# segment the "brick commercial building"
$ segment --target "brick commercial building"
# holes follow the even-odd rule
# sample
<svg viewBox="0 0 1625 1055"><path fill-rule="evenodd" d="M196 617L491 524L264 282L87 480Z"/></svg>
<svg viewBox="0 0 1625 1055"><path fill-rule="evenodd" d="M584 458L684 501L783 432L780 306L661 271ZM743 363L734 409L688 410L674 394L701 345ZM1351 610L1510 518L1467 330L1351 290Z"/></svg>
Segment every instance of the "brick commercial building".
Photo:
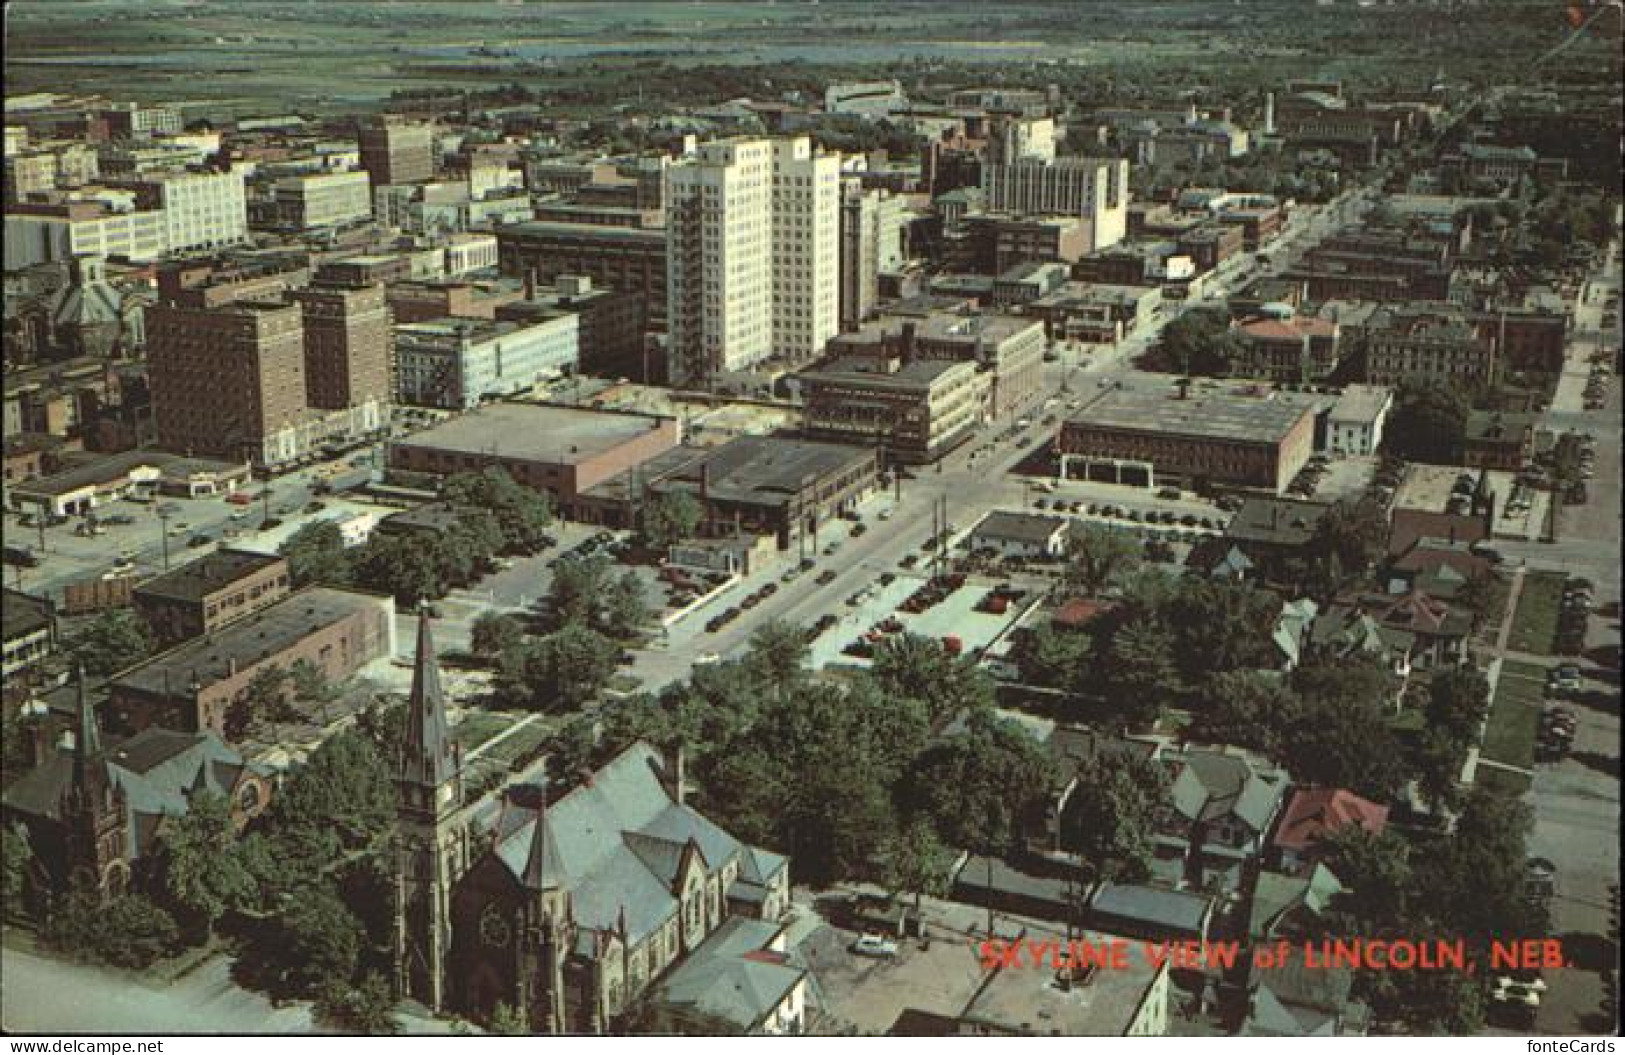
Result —
<svg viewBox="0 0 1625 1055"><path fill-rule="evenodd" d="M684 490L699 500L705 511L705 534L716 534L734 530L774 537L782 550L804 539L817 545L819 526L847 511L879 486L879 454L875 448L805 441L773 436L742 436L652 480L647 489L656 496Z"/></svg>
<svg viewBox="0 0 1625 1055"><path fill-rule="evenodd" d="M1325 380L1340 363L1340 332L1336 322L1309 315L1278 314L1246 318L1233 326L1242 348L1241 361L1232 363L1232 374L1291 384Z"/></svg>
<svg viewBox="0 0 1625 1055"><path fill-rule="evenodd" d="M1475 328L1460 311L1441 304L1439 310L1396 308L1377 313L1367 322L1365 348L1365 381L1374 384L1396 386L1407 380L1448 382L1468 388L1486 386L1494 382L1500 373L1496 335Z"/></svg>
<svg viewBox="0 0 1625 1055"><path fill-rule="evenodd" d="M114 727L134 731L156 726L191 732L210 731L223 736L228 711L244 694L258 672L275 666L285 671L301 659L312 663L329 682L340 682L371 661L394 653L394 599L384 596L312 586L201 637L194 638L119 673L109 680L109 709Z"/></svg>
<svg viewBox="0 0 1625 1055"><path fill-rule="evenodd" d="M1181 398L1172 393L1119 390L1111 392L1062 424L1057 446L1062 476L1144 485L1147 489L1174 481L1198 491L1210 485L1228 485L1281 492L1307 462L1313 450L1315 414L1311 406L1275 397L1210 394Z"/></svg>
<svg viewBox="0 0 1625 1055"><path fill-rule="evenodd" d="M651 329L665 330L667 317L666 229L607 226L579 223L528 222L501 226L497 231L500 270L505 276L522 277L533 274L538 285L552 284L565 275L585 275L597 285L641 297Z"/></svg>
<svg viewBox="0 0 1625 1055"><path fill-rule="evenodd" d="M575 515L581 493L611 478L633 472L645 462L676 447L682 437L677 419L632 413L526 403L495 403L391 443L388 462L395 469L438 474L480 470L494 465L504 468L517 482L549 494L564 517Z"/></svg>
<svg viewBox="0 0 1625 1055"><path fill-rule="evenodd" d="M986 402L986 413L991 417L1011 413L1030 404L1041 392L1042 357L1046 346L1044 325L1036 320L1018 316L932 312L920 318L884 314L880 320L863 325L857 332L840 335L829 343L829 351L835 355L856 356L877 360L882 354L904 359L974 362L989 370L992 376Z"/></svg>
<svg viewBox="0 0 1625 1055"><path fill-rule="evenodd" d="M361 124L357 133L361 163L369 175L373 186L423 183L433 178L435 170L433 129L431 125L406 121L391 115L381 115Z"/></svg>
<svg viewBox="0 0 1625 1055"><path fill-rule="evenodd" d="M151 630L160 644L166 646L207 633L283 599L290 591L289 567L284 558L230 549L223 549L140 584L131 594L135 609Z"/></svg>
<svg viewBox="0 0 1625 1055"><path fill-rule="evenodd" d="M1475 410L1467 416L1463 446L1463 464L1472 469L1490 469L1518 472L1533 459L1534 437L1538 417L1533 414Z"/></svg>
<svg viewBox="0 0 1625 1055"><path fill-rule="evenodd" d="M147 308L149 382L159 446L171 451L226 456L262 463L276 462L307 409L302 316L297 305L244 302L206 309L161 303Z"/></svg>
<svg viewBox="0 0 1625 1055"><path fill-rule="evenodd" d="M884 358L848 355L799 374L804 399L803 426L815 438L854 443L883 445L887 459L912 463L932 462L970 437L983 419L992 375L971 362L893 358L889 354Z"/></svg>

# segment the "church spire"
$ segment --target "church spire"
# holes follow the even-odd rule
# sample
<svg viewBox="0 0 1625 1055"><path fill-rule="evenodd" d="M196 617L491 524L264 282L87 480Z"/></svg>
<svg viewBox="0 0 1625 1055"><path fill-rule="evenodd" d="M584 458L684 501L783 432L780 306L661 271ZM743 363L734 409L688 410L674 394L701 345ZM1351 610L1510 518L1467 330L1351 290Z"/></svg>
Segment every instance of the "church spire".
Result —
<svg viewBox="0 0 1625 1055"><path fill-rule="evenodd" d="M544 769L542 775L538 779L540 794L525 867L521 882L527 889L540 891L560 887L563 873L562 858L548 820L547 803L547 782Z"/></svg>
<svg viewBox="0 0 1625 1055"><path fill-rule="evenodd" d="M85 788L87 776L101 754L100 736L94 710L89 701L84 668L80 664L76 670L78 725L74 741L74 784L81 790Z"/></svg>
<svg viewBox="0 0 1625 1055"><path fill-rule="evenodd" d="M457 762L448 732L444 694L433 640L429 606L425 603L420 605L418 633L413 678L408 708L408 723L403 745L400 777L404 782L436 789L456 775Z"/></svg>

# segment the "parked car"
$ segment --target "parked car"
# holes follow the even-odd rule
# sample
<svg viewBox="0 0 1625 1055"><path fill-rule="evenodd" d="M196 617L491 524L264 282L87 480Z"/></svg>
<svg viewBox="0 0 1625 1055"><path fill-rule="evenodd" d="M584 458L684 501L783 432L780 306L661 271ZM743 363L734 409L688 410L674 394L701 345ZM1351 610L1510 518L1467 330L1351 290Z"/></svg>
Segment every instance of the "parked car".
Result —
<svg viewBox="0 0 1625 1055"><path fill-rule="evenodd" d="M865 934L856 939L849 948L849 951L857 955L878 958L891 958L897 956L899 949L897 942L879 935Z"/></svg>

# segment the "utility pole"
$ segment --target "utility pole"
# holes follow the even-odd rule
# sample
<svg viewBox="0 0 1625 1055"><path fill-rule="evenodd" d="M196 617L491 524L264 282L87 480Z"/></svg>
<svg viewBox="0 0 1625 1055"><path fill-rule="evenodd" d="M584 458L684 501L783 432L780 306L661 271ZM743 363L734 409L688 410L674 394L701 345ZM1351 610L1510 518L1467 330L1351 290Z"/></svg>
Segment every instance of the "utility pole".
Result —
<svg viewBox="0 0 1625 1055"><path fill-rule="evenodd" d="M163 567L166 572L170 569L167 523L169 518L168 512L161 508L157 512L161 529L160 538L162 549L162 555Z"/></svg>
<svg viewBox="0 0 1625 1055"><path fill-rule="evenodd" d="M262 503L262 526L271 519L271 512L269 502L271 492L268 481L261 491L260 495Z"/></svg>

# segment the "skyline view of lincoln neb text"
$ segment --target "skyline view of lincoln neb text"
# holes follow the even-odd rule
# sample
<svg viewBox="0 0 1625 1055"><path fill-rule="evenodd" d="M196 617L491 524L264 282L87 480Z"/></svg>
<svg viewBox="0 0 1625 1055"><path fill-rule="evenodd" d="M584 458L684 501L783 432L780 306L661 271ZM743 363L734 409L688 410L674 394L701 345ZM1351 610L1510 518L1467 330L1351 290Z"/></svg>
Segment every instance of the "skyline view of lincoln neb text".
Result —
<svg viewBox="0 0 1625 1055"><path fill-rule="evenodd" d="M818 1037L1538 1038L1613 1036L1618 1022L1623 5L1617 0L1119 0L724 2L21 0L5 10L3 688L0 692L0 1027L16 1035L476 1035Z"/></svg>

